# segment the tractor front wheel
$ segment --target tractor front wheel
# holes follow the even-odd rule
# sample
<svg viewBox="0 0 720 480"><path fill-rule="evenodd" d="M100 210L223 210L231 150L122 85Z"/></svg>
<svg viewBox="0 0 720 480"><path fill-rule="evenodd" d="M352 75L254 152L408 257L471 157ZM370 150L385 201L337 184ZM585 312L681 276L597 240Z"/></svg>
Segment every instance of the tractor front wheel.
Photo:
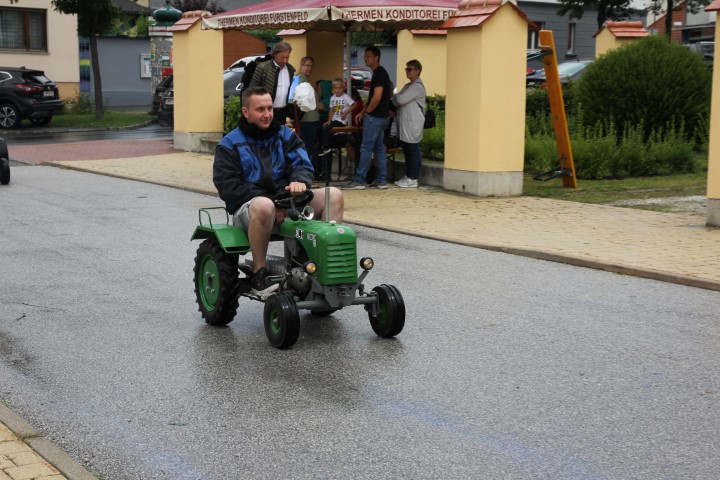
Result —
<svg viewBox="0 0 720 480"><path fill-rule="evenodd" d="M377 315L373 315L369 313L369 319L373 330L379 337L388 338L396 336L402 331L405 321L405 304L401 294L397 288L391 285L382 284L372 290L376 292L379 302Z"/></svg>
<svg viewBox="0 0 720 480"><path fill-rule="evenodd" d="M238 306L238 290L239 286L238 271L238 261L236 256L225 252L215 238L208 238L201 243L198 248L194 266L196 299L202 316L209 325L216 326L222 326L231 322L235 317Z"/></svg>
<svg viewBox="0 0 720 480"><path fill-rule="evenodd" d="M9 184L10 180L10 167L9 160L3 156L0 160L0 184L5 185Z"/></svg>
<svg viewBox="0 0 720 480"><path fill-rule="evenodd" d="M268 298L265 304L264 311L264 324L266 335L271 345L276 348L281 349L289 348L295 344L299 337L300 325L299 315L297 306L292 296L286 293L279 293Z"/></svg>

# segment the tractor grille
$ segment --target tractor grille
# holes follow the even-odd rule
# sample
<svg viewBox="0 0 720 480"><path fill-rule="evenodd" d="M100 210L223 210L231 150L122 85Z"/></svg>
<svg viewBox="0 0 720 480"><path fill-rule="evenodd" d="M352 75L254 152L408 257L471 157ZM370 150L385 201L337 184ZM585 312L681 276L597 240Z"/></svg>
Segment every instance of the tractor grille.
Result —
<svg viewBox="0 0 720 480"><path fill-rule="evenodd" d="M326 281L331 284L344 283L355 283L357 276L357 263L355 245L354 243L345 244L329 245L327 248Z"/></svg>

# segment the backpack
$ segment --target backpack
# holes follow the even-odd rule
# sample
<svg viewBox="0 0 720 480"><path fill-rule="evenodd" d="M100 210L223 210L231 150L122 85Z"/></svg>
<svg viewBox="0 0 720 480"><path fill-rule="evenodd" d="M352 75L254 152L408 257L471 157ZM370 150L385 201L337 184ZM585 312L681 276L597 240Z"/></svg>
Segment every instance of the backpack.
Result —
<svg viewBox="0 0 720 480"><path fill-rule="evenodd" d="M434 110L430 108L427 108L424 115L424 124L423 128L426 129L430 129L435 127L436 125L436 119Z"/></svg>
<svg viewBox="0 0 720 480"><path fill-rule="evenodd" d="M256 59L249 62L245 65L245 69L241 79L240 85L238 89L239 91L239 95L242 96L242 93L249 87L255 71L258 64L272 59L271 54L268 54L263 57L257 57Z"/></svg>

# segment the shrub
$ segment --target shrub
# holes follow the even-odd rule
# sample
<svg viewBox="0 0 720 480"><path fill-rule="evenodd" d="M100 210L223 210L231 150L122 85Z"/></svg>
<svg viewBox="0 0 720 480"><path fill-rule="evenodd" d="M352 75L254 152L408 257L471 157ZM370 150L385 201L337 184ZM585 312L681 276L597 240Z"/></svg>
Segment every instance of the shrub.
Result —
<svg viewBox="0 0 720 480"><path fill-rule="evenodd" d="M226 134L238 126L238 122L241 114L241 100L239 96L233 95L225 105L224 110L224 133Z"/></svg>
<svg viewBox="0 0 720 480"><path fill-rule="evenodd" d="M692 138L695 128L708 118L711 88L711 74L699 55L682 46L668 43L664 37L651 36L608 52L587 68L582 80L577 85L577 101L582 105L585 125L592 126L610 121L618 128L617 136L623 137L622 129L628 125L643 125L643 137L646 141L654 131L658 132L673 124L677 127L684 126L685 135Z"/></svg>
<svg viewBox="0 0 720 480"><path fill-rule="evenodd" d="M88 114L95 113L95 104L89 95L78 94L73 98L64 100L64 112L71 114Z"/></svg>
<svg viewBox="0 0 720 480"><path fill-rule="evenodd" d="M527 90L526 99L526 116L545 115L550 115L550 106L548 89L543 88L531 88ZM562 90L563 98L566 114L569 117L573 115L575 111L577 84L573 82L569 82Z"/></svg>
<svg viewBox="0 0 720 480"><path fill-rule="evenodd" d="M421 143L421 150L423 158L438 160L444 160L444 143L445 121L445 96L434 95L427 98L427 106L435 111L436 119L436 126L431 129L424 130L423 135L423 139Z"/></svg>

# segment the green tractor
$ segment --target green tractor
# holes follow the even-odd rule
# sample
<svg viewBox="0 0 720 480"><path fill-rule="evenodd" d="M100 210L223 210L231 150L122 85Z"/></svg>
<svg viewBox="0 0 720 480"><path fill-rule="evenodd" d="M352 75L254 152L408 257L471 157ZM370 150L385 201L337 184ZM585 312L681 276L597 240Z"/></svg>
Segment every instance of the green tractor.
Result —
<svg viewBox="0 0 720 480"><path fill-rule="evenodd" d="M394 337L402 331L405 321L405 305L401 294L395 286L382 284L367 292L363 281L375 264L370 257L357 258L356 233L350 226L329 221L313 220L313 210L308 204L313 197L312 191L307 191L302 196L294 197L284 192L273 199L277 208L285 210L286 216L273 239L284 243L284 256L268 256L267 264L275 290L270 293L255 294L251 288L252 262L250 258L239 260L250 252L249 240L243 229L231 224L229 216L223 207L199 209L199 221L191 240L201 240L195 260L194 274L196 298L202 316L209 325L223 326L234 320L241 297L264 302L264 329L272 347L283 349L293 346L299 338L300 328L299 310L310 310L311 314L325 316L351 305L363 305L368 313L371 326L376 334L384 338ZM224 223L213 222L219 215L223 217Z"/></svg>

